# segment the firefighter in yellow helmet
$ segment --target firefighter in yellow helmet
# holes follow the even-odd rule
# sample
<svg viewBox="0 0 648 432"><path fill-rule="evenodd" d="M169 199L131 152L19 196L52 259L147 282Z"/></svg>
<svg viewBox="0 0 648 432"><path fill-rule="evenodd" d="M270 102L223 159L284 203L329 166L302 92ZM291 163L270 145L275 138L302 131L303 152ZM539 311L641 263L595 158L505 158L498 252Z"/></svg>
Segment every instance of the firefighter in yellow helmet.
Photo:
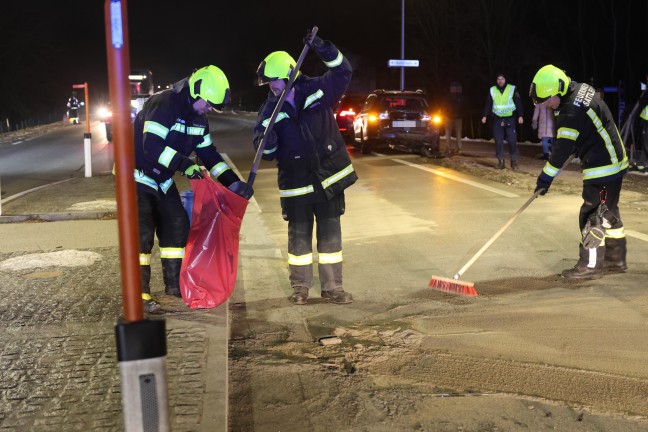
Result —
<svg viewBox="0 0 648 432"><path fill-rule="evenodd" d="M174 84L172 88L153 95L145 102L134 123L135 153L135 171L139 216L140 248L140 263L142 282L142 295L145 311L154 312L161 310L160 304L150 294L151 256L155 233L158 237L166 295L180 296L179 281L180 269L189 230L189 220L173 180L174 173L178 172L192 179L204 177L204 172L190 156L194 152L212 175L231 190L247 199L253 195L253 189L240 179L227 164L212 142L206 114L213 110L221 110L230 100L230 87L225 75L218 67L210 65L196 70L188 77Z"/></svg>
<svg viewBox="0 0 648 432"><path fill-rule="evenodd" d="M338 304L349 303L353 300L352 295L343 289L342 268L342 243L340 217L345 211L344 190L357 180L346 146L337 126L332 110L345 92L353 74L349 62L331 42L315 37L312 42L305 40L328 68L327 73L317 77L298 76L284 103L269 137L263 155L264 160L276 160L278 169L278 181L283 217L288 223L288 250L289 278L293 292L290 299L293 304L306 304L309 291L313 286L313 258L312 243L313 229L316 221L318 271L322 297ZM273 111L295 65L294 59L285 51L277 51L268 55L260 64L257 73L260 85L269 84L270 94L260 110L255 129L255 146L259 145Z"/></svg>
<svg viewBox="0 0 648 432"><path fill-rule="evenodd" d="M545 65L536 74L530 87L530 96L535 104L543 104L557 112L557 137L552 154L537 179L536 192L544 195L564 164L573 153L580 159L583 173L583 203L580 210L579 222L582 238L579 248L579 259L574 268L563 271L561 276L572 279L593 279L602 277L605 272L624 272L626 268L626 240L618 205L623 178L628 169L628 160L625 149L609 108L590 85L573 81L560 69L552 65Z"/></svg>

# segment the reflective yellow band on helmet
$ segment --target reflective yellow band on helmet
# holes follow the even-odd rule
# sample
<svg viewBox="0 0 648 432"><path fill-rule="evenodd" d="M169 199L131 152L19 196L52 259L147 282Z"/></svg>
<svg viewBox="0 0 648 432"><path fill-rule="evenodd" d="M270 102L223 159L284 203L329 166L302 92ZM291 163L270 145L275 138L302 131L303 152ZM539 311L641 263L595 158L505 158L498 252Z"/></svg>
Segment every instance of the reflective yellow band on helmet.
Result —
<svg viewBox="0 0 648 432"><path fill-rule="evenodd" d="M289 118L288 114L284 112L280 112L277 116L275 122L275 124L282 120L286 118ZM270 118L267 119L266 119L262 122L262 126L265 128L267 127L270 121Z"/></svg>
<svg viewBox="0 0 648 432"><path fill-rule="evenodd" d="M321 89L316 92L307 97L307 98L304 104L304 108L308 107L310 105L315 101L321 98L324 94L322 90Z"/></svg>
<svg viewBox="0 0 648 432"><path fill-rule="evenodd" d="M271 149L264 149L263 154L268 155L273 153L276 152L276 151L278 147L276 146Z"/></svg>
<svg viewBox="0 0 648 432"><path fill-rule="evenodd" d="M141 296L142 300L151 300L152 298L150 294L148 293L142 293Z"/></svg>
<svg viewBox="0 0 648 432"><path fill-rule="evenodd" d="M151 254L147 254L141 253L139 255L139 261L140 265L142 265L147 266L151 264Z"/></svg>
<svg viewBox="0 0 648 432"><path fill-rule="evenodd" d="M169 163L170 165L172 159L177 153L177 151L167 146L164 150L160 155L158 159L158 163L159 163L167 168L169 168Z"/></svg>
<svg viewBox="0 0 648 432"><path fill-rule="evenodd" d="M213 166L210 172L211 172L212 176L216 177L216 178L226 171L230 169L230 167L224 162L219 162L221 163L217 163L214 167Z"/></svg>
<svg viewBox="0 0 648 432"><path fill-rule="evenodd" d="M163 259L182 259L184 256L184 248L172 248L160 247L160 257Z"/></svg>
<svg viewBox="0 0 648 432"><path fill-rule="evenodd" d="M614 163L619 162L611 139L607 131L603 126L602 122L594 111L591 107L587 112L588 117L589 116L597 130L597 131L605 143L606 148L609 154L611 162Z"/></svg>
<svg viewBox="0 0 648 432"><path fill-rule="evenodd" d="M338 251L340 252L330 253L319 253L318 255L320 264L333 264L343 262L342 251Z"/></svg>
<svg viewBox="0 0 648 432"><path fill-rule="evenodd" d="M557 138L562 138L571 140L576 141L579 135L578 131L574 129L563 127L562 127L558 129L557 134Z"/></svg>
<svg viewBox="0 0 648 432"><path fill-rule="evenodd" d="M297 256L297 255L288 254L288 263L289 265L293 265L300 266L309 265L313 263L313 255L314 254L310 253L309 254L301 255Z"/></svg>
<svg viewBox="0 0 648 432"><path fill-rule="evenodd" d="M624 227L620 227L622 228L608 229L607 228L606 232L605 236L608 238L612 238L616 239L625 238L625 234Z"/></svg>
<svg viewBox="0 0 648 432"><path fill-rule="evenodd" d="M583 179L586 180L604 177L616 174L628 168L629 164L627 157L625 157L623 161L616 163L604 166L586 169L583 170Z"/></svg>
<svg viewBox="0 0 648 432"><path fill-rule="evenodd" d="M326 62L327 61L324 62L326 66L330 68L338 66L342 63L343 59L343 57L342 53L338 51L338 55L337 56L334 60Z"/></svg>
<svg viewBox="0 0 648 432"><path fill-rule="evenodd" d="M169 132L169 129L160 124L156 122L150 121L145 121L143 131L145 133L152 133L158 136L163 139L167 139L166 138Z"/></svg>
<svg viewBox="0 0 648 432"><path fill-rule="evenodd" d="M548 162L547 162L544 167L543 170L544 173L551 177L555 177L559 172L559 169L553 166Z"/></svg>
<svg viewBox="0 0 648 432"><path fill-rule="evenodd" d="M205 135L203 140L198 146L197 144L197 148L204 148L212 145L213 142L210 135L208 134L206 135Z"/></svg>

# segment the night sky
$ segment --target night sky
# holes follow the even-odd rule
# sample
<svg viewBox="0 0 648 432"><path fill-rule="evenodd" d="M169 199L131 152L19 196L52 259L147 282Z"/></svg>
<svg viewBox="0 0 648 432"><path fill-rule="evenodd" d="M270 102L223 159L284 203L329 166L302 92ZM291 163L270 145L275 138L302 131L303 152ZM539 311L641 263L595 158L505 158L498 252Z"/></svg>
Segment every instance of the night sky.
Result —
<svg viewBox="0 0 648 432"><path fill-rule="evenodd" d="M487 92L498 72L506 73L509 82L517 84L525 102L531 78L537 69L548 62L561 67L576 81L592 82L598 87L617 85L619 81L625 81L628 103L633 104L639 94L639 82L648 74L648 59L644 30L648 21L648 1L643 0L427 0L406 0L406 35L405 58L420 60L420 68L406 70L406 88L423 88L432 99L442 100L452 80L462 81L470 108L480 112ZM286 50L296 58L301 50L303 37L314 24L319 27L319 35L334 42L352 62L355 74L351 90L365 92L377 88L398 88L400 70L387 68L387 59L400 57L401 0L311 1L284 0L279 2L193 0L180 2L141 0L129 0L130 67L152 69L156 85L166 85L187 76L194 67L215 64L224 70L232 87L234 103L253 110L264 97L266 90L255 87L255 72L260 61L272 50ZM0 118L27 118L62 113L73 83L88 82L93 100L106 99L108 94L103 0L75 0L57 1L23 0L4 2L0 20ZM323 72L321 63L311 54L302 70L313 75Z"/></svg>

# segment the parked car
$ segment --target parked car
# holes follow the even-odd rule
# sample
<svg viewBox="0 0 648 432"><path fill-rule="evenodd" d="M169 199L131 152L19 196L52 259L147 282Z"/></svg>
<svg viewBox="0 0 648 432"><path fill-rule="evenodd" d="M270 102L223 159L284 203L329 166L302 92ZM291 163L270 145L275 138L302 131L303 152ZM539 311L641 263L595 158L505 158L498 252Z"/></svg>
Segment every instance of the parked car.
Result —
<svg viewBox="0 0 648 432"><path fill-rule="evenodd" d="M360 109L364 103L367 95L348 93L343 95L335 109L334 114L341 134L347 143L354 143L354 129L353 125L356 114L360 112Z"/></svg>
<svg viewBox="0 0 648 432"><path fill-rule="evenodd" d="M408 91L376 90L367 97L362 108L355 118L354 125L354 136L356 144L364 155L382 146L409 152L417 152L429 158L439 154L439 139L442 120L441 116L432 114L425 95L422 91Z"/></svg>

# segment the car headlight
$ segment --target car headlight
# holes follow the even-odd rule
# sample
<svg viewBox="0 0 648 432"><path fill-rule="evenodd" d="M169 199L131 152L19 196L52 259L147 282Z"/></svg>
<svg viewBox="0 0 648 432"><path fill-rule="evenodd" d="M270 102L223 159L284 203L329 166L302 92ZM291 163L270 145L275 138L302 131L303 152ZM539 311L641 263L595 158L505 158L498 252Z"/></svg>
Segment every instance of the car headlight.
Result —
<svg viewBox="0 0 648 432"><path fill-rule="evenodd" d="M107 108L106 107L102 107L98 109L98 114L100 118L104 119L112 116L112 112Z"/></svg>

